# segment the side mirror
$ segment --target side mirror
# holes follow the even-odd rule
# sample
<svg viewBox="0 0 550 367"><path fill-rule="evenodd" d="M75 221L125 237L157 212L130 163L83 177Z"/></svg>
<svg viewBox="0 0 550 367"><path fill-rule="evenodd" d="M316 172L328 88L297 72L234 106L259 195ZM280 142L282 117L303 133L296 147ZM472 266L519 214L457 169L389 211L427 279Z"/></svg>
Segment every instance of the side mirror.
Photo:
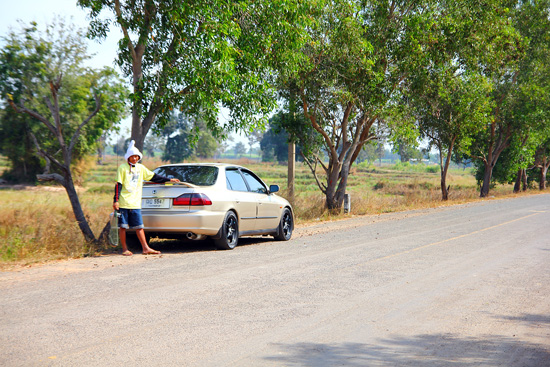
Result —
<svg viewBox="0 0 550 367"><path fill-rule="evenodd" d="M269 193L274 193L279 191L280 190L279 185L270 185L269 188Z"/></svg>

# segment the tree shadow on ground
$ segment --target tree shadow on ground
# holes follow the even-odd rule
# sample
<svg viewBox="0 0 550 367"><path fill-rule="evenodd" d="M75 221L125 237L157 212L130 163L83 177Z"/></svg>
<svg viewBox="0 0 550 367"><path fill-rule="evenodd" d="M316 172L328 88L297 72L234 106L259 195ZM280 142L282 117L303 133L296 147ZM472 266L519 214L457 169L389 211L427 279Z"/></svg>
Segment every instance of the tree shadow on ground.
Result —
<svg viewBox="0 0 550 367"><path fill-rule="evenodd" d="M546 367L550 366L550 353L547 345L526 342L512 336L488 336L484 338L464 337L453 334L434 334L432 335L419 335L411 337L397 337L381 339L375 344L350 343L334 344L301 343L295 344L277 344L281 352L276 356L268 356L263 359L284 366L302 366L321 367L336 366L363 367L370 366L449 367L482 366L486 367L499 366ZM548 322L548 316L540 315L526 315L527 320L519 320L528 322L533 319ZM507 318L514 321L520 318Z"/></svg>
<svg viewBox="0 0 550 367"><path fill-rule="evenodd" d="M535 327L547 326L550 325L550 315L528 314L524 314L520 316L494 316L497 318L517 322L521 322L529 325ZM550 360L548 365L550 367Z"/></svg>

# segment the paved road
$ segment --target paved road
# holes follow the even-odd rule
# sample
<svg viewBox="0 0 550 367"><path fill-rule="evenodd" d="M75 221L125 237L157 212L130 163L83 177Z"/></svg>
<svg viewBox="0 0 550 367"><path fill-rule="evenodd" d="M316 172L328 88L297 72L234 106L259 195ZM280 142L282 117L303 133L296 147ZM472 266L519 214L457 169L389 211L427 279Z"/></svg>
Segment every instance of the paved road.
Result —
<svg viewBox="0 0 550 367"><path fill-rule="evenodd" d="M166 251L162 257L136 255L131 258L116 256L76 260L0 274L0 366L426 366L550 366L550 195L538 195L421 211L358 218L298 229L294 240L284 243L254 238L232 251L216 251L193 244L168 244L159 249Z"/></svg>

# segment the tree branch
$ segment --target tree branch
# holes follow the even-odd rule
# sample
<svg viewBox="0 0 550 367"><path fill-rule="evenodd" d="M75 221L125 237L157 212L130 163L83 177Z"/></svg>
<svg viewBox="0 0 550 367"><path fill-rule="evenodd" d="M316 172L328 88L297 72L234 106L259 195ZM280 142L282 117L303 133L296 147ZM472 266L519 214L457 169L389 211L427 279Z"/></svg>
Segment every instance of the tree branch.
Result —
<svg viewBox="0 0 550 367"><path fill-rule="evenodd" d="M318 159L318 158L315 154L315 165L313 165L309 159L304 155L302 151L299 152L302 156L304 160L310 169L310 170L314 176L316 182L322 193L326 195L326 185L323 184L319 179L316 172L317 162L323 163ZM323 167L325 170L326 171L326 167Z"/></svg>
<svg viewBox="0 0 550 367"><path fill-rule="evenodd" d="M315 117L309 113L308 105L305 97L303 88L301 88L300 93L302 100L303 108L305 116L309 118L315 130L319 132L323 137L326 143L328 148L330 149L330 153L334 162L338 162L338 157L337 152L334 146L330 137L325 130L321 128L318 124Z"/></svg>
<svg viewBox="0 0 550 367"><path fill-rule="evenodd" d="M73 149L80 135L81 131L82 128L97 114L101 107L101 102L100 98L101 97L96 94L94 94L94 98L96 103L96 106L94 110L78 127L74 133L70 141L69 149L69 153L72 154Z"/></svg>
<svg viewBox="0 0 550 367"><path fill-rule="evenodd" d="M41 148L35 135L31 132L29 132L29 133L34 144L37 150L37 153L41 156L46 160L46 165L45 169L44 174L49 174L50 170L51 162L52 162L60 168L65 171L66 169L64 165L59 162L56 158Z"/></svg>
<svg viewBox="0 0 550 367"><path fill-rule="evenodd" d="M120 0L115 0L115 12L117 16L118 20L117 21L121 27L122 30L125 38L129 41L127 45L131 55L132 59L136 59L137 57L135 48L130 39L128 31L126 27L123 23L122 13L120 4Z"/></svg>
<svg viewBox="0 0 550 367"><path fill-rule="evenodd" d="M14 102L14 101L10 99L8 101L10 105L16 112L21 113L21 112L26 113L32 117L36 118L36 119L45 124L48 129L55 135L56 135L56 130L54 126L49 122L49 120L32 110L27 109L24 105L23 101L20 102L22 106L17 106Z"/></svg>

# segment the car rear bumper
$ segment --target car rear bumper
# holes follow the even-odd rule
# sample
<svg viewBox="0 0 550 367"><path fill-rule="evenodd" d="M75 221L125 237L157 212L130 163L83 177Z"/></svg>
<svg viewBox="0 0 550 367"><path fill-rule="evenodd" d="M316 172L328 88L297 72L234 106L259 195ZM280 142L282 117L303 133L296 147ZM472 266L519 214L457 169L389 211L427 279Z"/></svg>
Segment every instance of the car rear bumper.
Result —
<svg viewBox="0 0 550 367"><path fill-rule="evenodd" d="M210 236L216 235L222 225L225 213L208 211L191 211L178 213L170 212L142 210L142 214L145 232L166 233L186 233L190 232Z"/></svg>

